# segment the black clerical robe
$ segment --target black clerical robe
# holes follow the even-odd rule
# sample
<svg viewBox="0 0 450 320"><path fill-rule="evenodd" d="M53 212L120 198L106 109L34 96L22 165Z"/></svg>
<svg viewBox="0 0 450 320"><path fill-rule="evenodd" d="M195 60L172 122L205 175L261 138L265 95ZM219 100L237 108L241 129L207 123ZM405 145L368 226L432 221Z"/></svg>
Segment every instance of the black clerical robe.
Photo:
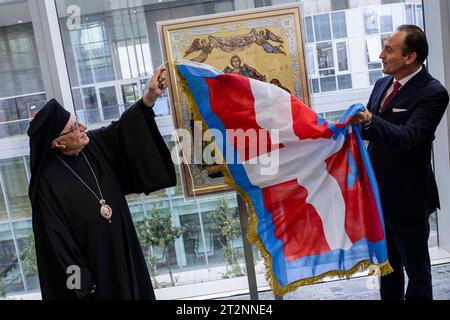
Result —
<svg viewBox="0 0 450 320"><path fill-rule="evenodd" d="M124 112L120 120L106 127L88 132L90 142L82 151L88 159L97 178L104 199L113 211L111 223L100 215L100 205L98 200L76 176L52 153L48 156L38 182L36 202L33 206L33 227L35 238L38 268L42 295L43 299L154 299L155 297L143 254L126 200L125 195L132 193L147 193L163 188L172 186L176 184L174 167L168 150L157 128L152 110L144 106L141 100ZM82 153L76 156L60 156L100 198L99 191L92 173ZM77 270L81 276L78 283ZM90 293L95 284L95 293Z"/></svg>

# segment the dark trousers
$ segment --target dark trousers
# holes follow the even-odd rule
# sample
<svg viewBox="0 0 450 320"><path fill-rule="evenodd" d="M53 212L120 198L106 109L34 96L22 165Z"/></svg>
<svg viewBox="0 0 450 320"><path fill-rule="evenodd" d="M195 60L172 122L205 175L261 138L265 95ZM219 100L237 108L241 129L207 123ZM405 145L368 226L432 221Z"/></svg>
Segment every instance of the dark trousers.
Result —
<svg viewBox="0 0 450 320"><path fill-rule="evenodd" d="M405 300L422 299L433 300L432 289L431 267L428 246L429 233L430 229L428 219L420 220L396 220L385 219L386 239L389 263L395 272L381 278L381 283L380 292L382 300ZM406 293L404 289L405 283L404 269L408 277L408 283Z"/></svg>

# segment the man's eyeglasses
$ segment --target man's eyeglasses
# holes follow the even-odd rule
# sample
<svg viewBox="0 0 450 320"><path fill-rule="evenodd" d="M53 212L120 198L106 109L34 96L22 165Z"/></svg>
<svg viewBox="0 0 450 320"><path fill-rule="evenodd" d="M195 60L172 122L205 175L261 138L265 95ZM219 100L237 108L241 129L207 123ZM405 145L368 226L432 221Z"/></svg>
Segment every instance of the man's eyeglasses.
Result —
<svg viewBox="0 0 450 320"><path fill-rule="evenodd" d="M78 118L76 118L76 121L71 125L70 130L66 132L59 135L59 137L66 135L72 132L77 133L78 133L79 129L79 124L80 126Z"/></svg>

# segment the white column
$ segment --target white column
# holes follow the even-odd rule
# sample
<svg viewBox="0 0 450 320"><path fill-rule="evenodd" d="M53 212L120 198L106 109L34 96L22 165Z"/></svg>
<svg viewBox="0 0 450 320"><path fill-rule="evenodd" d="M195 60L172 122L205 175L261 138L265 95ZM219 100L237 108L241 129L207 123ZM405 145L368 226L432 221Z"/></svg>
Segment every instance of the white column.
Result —
<svg viewBox="0 0 450 320"><path fill-rule="evenodd" d="M432 76L440 80L446 88L450 88L450 65L447 63L450 57L450 7L447 1L433 0L424 0L425 29L429 43L430 48L430 52L428 60L429 70ZM450 234L448 230L450 227L450 166L449 133L449 112L447 111L436 131L436 139L434 143L434 153L435 173L439 191L441 210L439 210L438 217L439 244L440 248L450 252Z"/></svg>
<svg viewBox="0 0 450 320"><path fill-rule="evenodd" d="M31 14L42 74L46 95L48 100L54 98L60 102L68 111L74 113L74 107L63 47L55 1L53 0L28 0Z"/></svg>

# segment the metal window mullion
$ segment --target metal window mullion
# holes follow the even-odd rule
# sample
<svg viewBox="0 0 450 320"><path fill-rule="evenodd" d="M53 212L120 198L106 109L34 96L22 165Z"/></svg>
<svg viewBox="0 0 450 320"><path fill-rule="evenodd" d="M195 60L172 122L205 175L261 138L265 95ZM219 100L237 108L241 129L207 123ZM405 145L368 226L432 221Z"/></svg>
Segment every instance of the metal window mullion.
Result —
<svg viewBox="0 0 450 320"><path fill-rule="evenodd" d="M314 75L318 77L319 77L319 67L318 63L317 46L315 42L312 44L313 56L315 66Z"/></svg>
<svg viewBox="0 0 450 320"><path fill-rule="evenodd" d="M147 217L146 210L146 205L144 197L144 195L145 194L141 193L141 202L143 210L143 218L145 219Z"/></svg>
<svg viewBox="0 0 450 320"><path fill-rule="evenodd" d="M139 64L138 53L136 49L136 43L134 31L133 26L133 22L129 7L128 0L127 1L127 7L128 5L127 12L129 17L130 23L131 34L132 44L135 55L135 62L137 67L137 71L138 73L137 77L141 77L140 76L141 73Z"/></svg>
<svg viewBox="0 0 450 320"><path fill-rule="evenodd" d="M330 25L330 34L331 40L332 42L335 38L334 35L334 31L331 15L331 13L326 14L328 15L328 17Z"/></svg>
<svg viewBox="0 0 450 320"><path fill-rule="evenodd" d="M206 243L204 229L203 223L201 209L200 211L200 206L199 202L197 198L195 198L195 202L197 206L197 212L199 217L199 221L201 234L202 242L203 242L204 254L206 266L209 266L209 262L206 250Z"/></svg>
<svg viewBox="0 0 450 320"><path fill-rule="evenodd" d="M42 92L37 92L31 93L20 95L4 97L0 97L0 101L2 101L12 99L21 98L31 96L43 94L47 93L44 91Z"/></svg>
<svg viewBox="0 0 450 320"><path fill-rule="evenodd" d="M95 84L97 84L97 81L96 76L94 71L94 67L92 51L89 47L88 52L88 62L90 67L90 71L92 76L93 82ZM86 29L87 35L87 39L88 43L87 43L90 48L94 42L93 41L91 35L91 29L88 25Z"/></svg>
<svg viewBox="0 0 450 320"><path fill-rule="evenodd" d="M80 69L80 64L77 58L76 47L75 49L72 42L71 33L74 32L78 32L78 30L72 30L68 29L68 38L70 41L71 46L72 44L72 52L73 58L75 65L75 71L77 75L78 79L78 87L80 90L82 105L84 111L86 109L84 96L83 91L81 88L82 84L82 81ZM75 100L74 102L74 111L76 115L76 111ZM71 90L75 89L77 87L72 87ZM69 82L70 80L70 73L69 75ZM81 37L81 32L80 34L80 39ZM63 46L64 48L64 44L63 42ZM85 111L85 115L86 113L86 111Z"/></svg>
<svg viewBox="0 0 450 320"><path fill-rule="evenodd" d="M108 46L109 52L111 57L115 80L118 80L118 76L117 67L115 62L114 49L116 46L116 42L112 40L114 35L114 40L116 40L112 29L108 23L108 20L113 21L113 13L112 11L109 20L107 16L106 15L106 11L104 14L104 18L105 26L107 41L111 44Z"/></svg>
<svg viewBox="0 0 450 320"><path fill-rule="evenodd" d="M26 157L24 156L21 157L22 159L25 170L25 172L28 184L30 182L31 174L29 170L28 163L27 165Z"/></svg>
<svg viewBox="0 0 450 320"><path fill-rule="evenodd" d="M317 37L315 30L315 26L316 16L319 16L317 15L311 15L310 18L311 16L311 20L313 35L313 40L315 43L318 42Z"/></svg>
<svg viewBox="0 0 450 320"><path fill-rule="evenodd" d="M103 104L101 100L100 91L100 87L95 84L94 83L94 87L93 85L96 94L97 104L97 110L99 111L100 121L100 122L104 122L105 121L104 116L104 111Z"/></svg>
<svg viewBox="0 0 450 320"><path fill-rule="evenodd" d="M180 268L182 268L183 264L181 260L181 253L183 253L184 255L184 260L186 259L185 256L185 252L184 247L182 235L178 238L175 241L175 248L177 263ZM170 212L172 222L172 226L176 227L180 227L180 223L178 219L178 224L176 223L176 219L173 207L171 191L167 192L166 190L166 195L168 196Z"/></svg>
<svg viewBox="0 0 450 320"><path fill-rule="evenodd" d="M141 30L139 30L139 37L141 45L141 49L144 65L144 74L142 77L150 76L154 71L154 68L153 63L151 58L152 56L152 49L150 45L150 41L149 36L147 32L145 32L145 36L140 37L141 33ZM149 60L147 65L146 56L145 53L144 55L142 40L140 39L145 39L147 40L146 44L148 48L149 52ZM147 24L146 20L145 11L145 9L143 12L139 13L142 17L142 19L143 23ZM149 70L147 66L151 66L151 70ZM139 22L140 21L136 22L139 23Z"/></svg>
<svg viewBox="0 0 450 320"><path fill-rule="evenodd" d="M121 13L126 9L118 9L117 11L120 18L120 26L122 30L123 34L122 40L118 40L120 39L116 38L116 43L120 42L118 41L123 41L125 44L125 48L128 64L130 74L130 78L134 78L133 77L131 70L130 58L129 57L128 51L126 31L124 25L124 19L125 15ZM121 60L120 58L120 54L118 50L118 45L116 45L117 47L117 51L119 58L119 62L120 68L122 68ZM121 70L121 75L122 79L124 79L124 75Z"/></svg>

